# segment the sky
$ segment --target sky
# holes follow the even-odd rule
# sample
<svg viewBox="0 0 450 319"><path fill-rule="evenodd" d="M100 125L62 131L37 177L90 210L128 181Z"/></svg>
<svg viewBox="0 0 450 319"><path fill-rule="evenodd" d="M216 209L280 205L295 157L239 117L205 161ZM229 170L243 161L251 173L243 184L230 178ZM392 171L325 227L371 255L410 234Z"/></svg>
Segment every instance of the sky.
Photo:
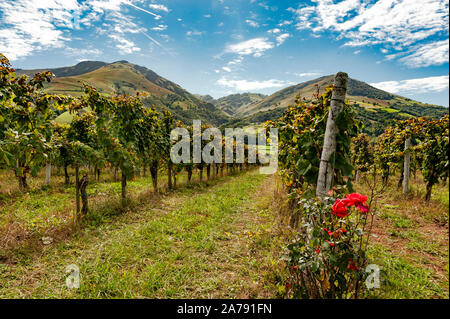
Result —
<svg viewBox="0 0 450 319"><path fill-rule="evenodd" d="M352 78L366 82L381 89L420 101L449 106L449 0L322 0L300 1L250 0L151 0L146 1L116 0L0 0L0 51L9 58L14 67L26 69L69 66L85 60L110 62L125 60L148 68L183 87L192 93L208 94L216 98L233 93L254 92L270 94L288 86L340 71L347 72Z"/></svg>

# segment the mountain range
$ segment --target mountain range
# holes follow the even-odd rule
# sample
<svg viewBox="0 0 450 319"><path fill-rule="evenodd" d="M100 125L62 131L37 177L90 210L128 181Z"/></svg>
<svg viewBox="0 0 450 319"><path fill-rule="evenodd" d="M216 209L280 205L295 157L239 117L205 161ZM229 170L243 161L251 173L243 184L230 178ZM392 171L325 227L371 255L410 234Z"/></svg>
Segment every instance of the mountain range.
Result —
<svg viewBox="0 0 450 319"><path fill-rule="evenodd" d="M193 119L200 119L212 125L224 127L231 127L252 125L279 118L287 107L293 104L297 96L310 101L316 91L323 92L326 86L333 83L333 75L323 76L316 79L300 83L280 90L268 96L256 93L233 94L216 99L208 95L191 94L179 85L166 79L147 68L124 61L109 63L97 61L83 61L73 66L57 68L26 70L16 69L17 73L31 76L35 73L50 70L55 76L50 83L46 84L45 90L51 93L81 96L83 89L83 82L95 87L105 95L124 94L133 94L138 91L150 93L147 97L143 99L144 104L148 106L154 105L158 110L170 110L177 119L189 124ZM364 124L364 131L370 134L378 135L396 119L403 119L413 116L428 116L436 118L448 112L448 108L416 101L378 89L364 82L349 78L347 96L349 103L353 104L357 110L357 116ZM58 120L62 122L69 122L71 117L67 112L60 115Z"/></svg>
<svg viewBox="0 0 450 319"><path fill-rule="evenodd" d="M157 110L170 110L174 115L176 119L187 123L195 119L201 119L213 125L220 125L226 123L230 117L212 104L202 100L187 91L177 84L162 77L151 70L141 66L124 61L119 61L111 63L107 63L96 61L83 61L74 66L50 69L16 70L17 74L25 74L30 76L37 72L41 72L45 70L51 71L55 76L50 83L46 84L44 88L48 93L63 94L75 96L81 96L83 92L83 82L96 88L105 95L126 94L133 94L139 91L150 93L147 97L143 98L143 103L148 106L155 106ZM59 122L69 122L72 118L67 112L59 116Z"/></svg>

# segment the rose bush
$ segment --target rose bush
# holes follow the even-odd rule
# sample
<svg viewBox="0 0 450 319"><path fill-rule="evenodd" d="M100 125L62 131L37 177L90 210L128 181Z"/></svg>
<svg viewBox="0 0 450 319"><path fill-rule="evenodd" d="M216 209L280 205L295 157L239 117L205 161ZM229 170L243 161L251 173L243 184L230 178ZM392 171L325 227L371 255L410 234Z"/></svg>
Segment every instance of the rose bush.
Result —
<svg viewBox="0 0 450 319"><path fill-rule="evenodd" d="M366 277L365 268L367 261L364 243L367 238L365 228L370 209L367 196L356 193L352 193L341 198L327 197L323 202L317 199L303 198L299 200L298 210L301 217L300 222L300 231L296 239L287 246L287 251L283 258L289 271L289 275L284 288L286 296L294 298L356 298L361 290L362 284Z"/></svg>

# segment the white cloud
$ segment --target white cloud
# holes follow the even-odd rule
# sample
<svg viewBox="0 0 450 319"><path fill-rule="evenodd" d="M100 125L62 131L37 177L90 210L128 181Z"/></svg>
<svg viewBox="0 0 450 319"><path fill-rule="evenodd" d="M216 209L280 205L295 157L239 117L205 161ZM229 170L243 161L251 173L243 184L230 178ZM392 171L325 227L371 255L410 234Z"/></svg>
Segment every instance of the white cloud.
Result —
<svg viewBox="0 0 450 319"><path fill-rule="evenodd" d="M282 87L289 84L289 83L282 81L273 79L264 81L259 81L237 80L232 80L222 77L216 82L220 85L231 88L237 91L246 91L259 90L269 88Z"/></svg>
<svg viewBox="0 0 450 319"><path fill-rule="evenodd" d="M150 4L149 6L151 9L160 11L169 12L169 10L167 6L160 4Z"/></svg>
<svg viewBox="0 0 450 319"><path fill-rule="evenodd" d="M298 73L294 74L300 77L311 77L320 76L321 74L322 73L314 72L307 72L303 73Z"/></svg>
<svg viewBox="0 0 450 319"><path fill-rule="evenodd" d="M53 48L62 48L69 39L65 36L63 31L56 27L75 28L72 11L81 9L81 5L75 0L69 0L65 1L61 0L45 1L19 0L17 1L6 0L1 2L0 11L0 19L1 23L0 30L0 52L4 53L10 60L15 60L21 57L28 56L34 51L38 51Z"/></svg>
<svg viewBox="0 0 450 319"><path fill-rule="evenodd" d="M432 65L439 65L449 61L449 43L448 39L446 40L440 41L414 47L410 50L411 54L401 58L399 60L409 67L426 67Z"/></svg>
<svg viewBox="0 0 450 319"><path fill-rule="evenodd" d="M255 38L250 40L249 40L230 45L227 45L226 52L239 54L240 55L252 55L258 57L262 55L264 51L271 49L275 46L272 42L269 42L267 38Z"/></svg>
<svg viewBox="0 0 450 319"><path fill-rule="evenodd" d="M235 65L239 64L243 61L243 57L240 56L238 57L237 58L232 60L231 62L230 60L227 64L231 66L231 65Z"/></svg>
<svg viewBox="0 0 450 319"><path fill-rule="evenodd" d="M199 36L203 34L205 32L197 31L187 31L186 34L188 36Z"/></svg>
<svg viewBox="0 0 450 319"><path fill-rule="evenodd" d="M286 21L282 21L277 25L280 27L287 25L289 25L293 23L292 21L284 20Z"/></svg>
<svg viewBox="0 0 450 319"><path fill-rule="evenodd" d="M296 15L297 22L296 26L299 30L310 29L316 34L326 30L336 32L339 39L345 39L345 46L359 46L381 44L389 46L399 51L403 51L426 41L431 45L443 38L447 38L449 18L448 11L448 0L383 0L375 1L353 0L345 0L337 2L333 0L315 0L313 5L309 6L301 5L296 9L291 8L287 9ZM432 63L435 55L430 55L423 51L413 57L420 61L417 65ZM401 61L406 64L406 59Z"/></svg>
<svg viewBox="0 0 450 319"><path fill-rule="evenodd" d="M211 14L206 14L202 16L206 18L211 18L212 17Z"/></svg>
<svg viewBox="0 0 450 319"><path fill-rule="evenodd" d="M448 74L443 76L439 76L420 78L406 80L396 81L388 81L375 83L371 83L370 85L388 92L397 94L398 93L422 93L439 92L443 91L449 87L449 78Z"/></svg>
<svg viewBox="0 0 450 319"><path fill-rule="evenodd" d="M231 72L231 69L228 67L222 67L222 71L223 70L227 72Z"/></svg>
<svg viewBox="0 0 450 319"><path fill-rule="evenodd" d="M276 28L266 31L269 33L276 34L281 32L282 31L278 28Z"/></svg>
<svg viewBox="0 0 450 319"><path fill-rule="evenodd" d="M282 45L290 36L290 34L289 33L285 33L283 34L282 34L276 37L277 45L278 46Z"/></svg>
<svg viewBox="0 0 450 319"><path fill-rule="evenodd" d="M117 48L119 49L119 53L124 54L130 54L134 52L139 52L141 49L135 45L135 43L129 40L128 40L121 36L116 34L108 34L109 37L117 42L116 47Z"/></svg>
<svg viewBox="0 0 450 319"><path fill-rule="evenodd" d="M64 53L71 56L77 56L75 55L82 56L90 55L94 56L98 56L103 53L102 52L101 50L93 48L87 48L81 49L83 48L77 48L68 47L64 48Z"/></svg>
<svg viewBox="0 0 450 319"><path fill-rule="evenodd" d="M156 27L153 27L152 30L158 31L162 31L166 30L168 26L167 25L163 25L161 24Z"/></svg>
<svg viewBox="0 0 450 319"><path fill-rule="evenodd" d="M247 19L248 20L245 20L246 23L252 27L256 27L255 28L259 27L259 24L255 21Z"/></svg>
<svg viewBox="0 0 450 319"><path fill-rule="evenodd" d="M120 11L120 9L121 5L130 2L126 0L91 0L93 1L89 1L89 4L95 11L103 13L107 10L110 11Z"/></svg>
<svg viewBox="0 0 450 319"><path fill-rule="evenodd" d="M25 0L0 0L0 51L12 60L27 56L37 51L68 47L67 43L72 41L70 35L71 29L79 29L85 27L93 27L93 23L103 18L104 22L94 29L100 35L106 35L116 42L116 47L122 52L136 52L140 50L129 38L128 33L133 34L142 33L154 43L160 46L160 44L145 33L147 30L133 22L123 14L123 6L130 6L151 15L158 20L160 16L136 6L128 0L88 0L81 2L74 0L47 0L43 1ZM161 25L155 28L162 29ZM79 55L83 54L80 49Z"/></svg>

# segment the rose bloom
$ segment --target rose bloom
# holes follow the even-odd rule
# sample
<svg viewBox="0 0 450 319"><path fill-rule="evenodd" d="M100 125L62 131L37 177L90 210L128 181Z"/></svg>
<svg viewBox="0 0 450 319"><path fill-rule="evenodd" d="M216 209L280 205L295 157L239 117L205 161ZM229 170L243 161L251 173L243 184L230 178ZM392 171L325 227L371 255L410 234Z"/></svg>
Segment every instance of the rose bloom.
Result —
<svg viewBox="0 0 450 319"><path fill-rule="evenodd" d="M364 214L368 212L369 210L369 206L367 204L363 203L356 203L355 205L358 210L362 213Z"/></svg>
<svg viewBox="0 0 450 319"><path fill-rule="evenodd" d="M354 201L348 198L344 198L342 200L341 198L342 205L343 203L346 207L350 207L354 205Z"/></svg>
<svg viewBox="0 0 450 319"><path fill-rule="evenodd" d="M345 202L342 202L342 200L337 199L334 204L332 208L332 213L337 216L343 218L341 217L346 217L349 213L349 212L346 205L345 206Z"/></svg>
<svg viewBox="0 0 450 319"><path fill-rule="evenodd" d="M347 199L352 202L358 210L362 213L367 213L369 210L369 206L366 204L364 203L368 200L367 196L357 193L350 193L352 194L348 194L346 198Z"/></svg>
<svg viewBox="0 0 450 319"><path fill-rule="evenodd" d="M351 193L346 196L347 198L356 204L357 203L365 203L367 200L368 199L367 196L357 193Z"/></svg>

